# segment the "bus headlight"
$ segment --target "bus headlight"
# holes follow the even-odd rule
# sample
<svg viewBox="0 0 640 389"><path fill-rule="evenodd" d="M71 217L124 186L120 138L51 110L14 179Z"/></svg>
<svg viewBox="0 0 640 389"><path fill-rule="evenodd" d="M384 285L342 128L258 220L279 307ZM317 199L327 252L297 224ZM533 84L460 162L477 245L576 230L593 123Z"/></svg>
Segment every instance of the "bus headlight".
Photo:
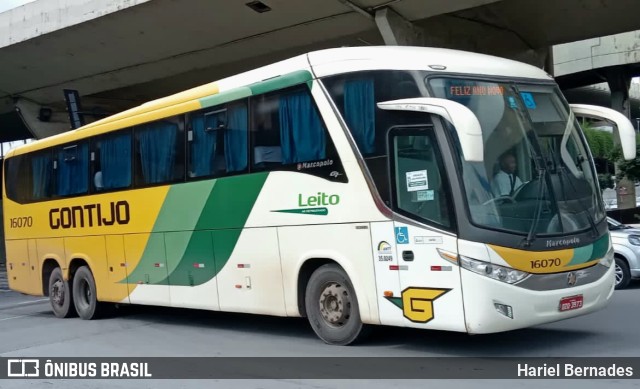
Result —
<svg viewBox="0 0 640 389"><path fill-rule="evenodd" d="M610 267L614 261L614 250L611 246L605 255L602 259L601 259L599 263L607 267Z"/></svg>
<svg viewBox="0 0 640 389"><path fill-rule="evenodd" d="M493 279L511 284L521 281L530 275L529 273L501 266L482 261L477 260L462 256L460 256L460 264L462 267L475 273L483 275Z"/></svg>

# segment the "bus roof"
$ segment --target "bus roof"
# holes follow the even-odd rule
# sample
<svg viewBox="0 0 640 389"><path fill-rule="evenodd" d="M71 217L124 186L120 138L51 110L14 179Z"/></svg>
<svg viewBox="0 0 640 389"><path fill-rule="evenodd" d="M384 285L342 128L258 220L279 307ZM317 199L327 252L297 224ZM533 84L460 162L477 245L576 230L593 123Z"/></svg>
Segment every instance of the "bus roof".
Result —
<svg viewBox="0 0 640 389"><path fill-rule="evenodd" d="M308 54L309 62L317 77L322 77L334 74L358 70L391 69L416 70L428 70L455 73L510 77L511 78L522 78L550 80L552 77L543 70L531 65L499 57L450 49L421 47L399 46L371 46L369 47L357 47L329 49L312 52Z"/></svg>
<svg viewBox="0 0 640 389"><path fill-rule="evenodd" d="M362 70L392 69L399 70L425 70L430 69L435 72L468 74L548 80L552 78L544 70L519 62L493 56L449 49L421 47L393 46L372 46L370 47L347 47L321 50L308 53L226 78L152 101L89 124L78 129L66 132L18 147L7 153L6 157L66 143L81 138L96 135L120 128L125 128L140 122L150 121L202 108L198 100L225 92L236 95L241 98L252 94L239 89L298 71L312 70L316 78Z"/></svg>

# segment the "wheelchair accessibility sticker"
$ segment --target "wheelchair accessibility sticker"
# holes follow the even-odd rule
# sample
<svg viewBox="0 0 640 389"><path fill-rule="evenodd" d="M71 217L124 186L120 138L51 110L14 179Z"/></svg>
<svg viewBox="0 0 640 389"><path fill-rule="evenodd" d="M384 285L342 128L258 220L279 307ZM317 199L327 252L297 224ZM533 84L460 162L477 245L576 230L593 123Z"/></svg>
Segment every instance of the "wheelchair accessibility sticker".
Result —
<svg viewBox="0 0 640 389"><path fill-rule="evenodd" d="M397 244L407 244L409 243L409 239L408 228L406 227L395 227L395 231L396 239Z"/></svg>
<svg viewBox="0 0 640 389"><path fill-rule="evenodd" d="M533 94L528 92L521 92L520 94L524 102L526 107L529 109L536 109L537 107Z"/></svg>

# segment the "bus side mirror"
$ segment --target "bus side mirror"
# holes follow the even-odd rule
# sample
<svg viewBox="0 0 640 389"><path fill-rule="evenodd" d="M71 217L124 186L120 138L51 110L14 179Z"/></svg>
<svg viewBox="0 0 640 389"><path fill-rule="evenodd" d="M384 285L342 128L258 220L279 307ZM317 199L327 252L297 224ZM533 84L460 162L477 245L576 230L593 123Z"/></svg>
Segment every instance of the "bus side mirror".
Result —
<svg viewBox="0 0 640 389"><path fill-rule="evenodd" d="M385 110L408 111L415 111L433 114L443 118L453 125L457 133L461 146L464 159L470 162L482 162L484 158L482 131L478 119L472 111L460 103L440 98L431 98L424 97L418 98L404 99L377 103L378 108Z"/></svg>
<svg viewBox="0 0 640 389"><path fill-rule="evenodd" d="M632 160L636 158L636 135L634 127L627 117L620 113L612 109L594 105L572 104L570 106L575 115L585 117L606 121L613 124L613 129L614 135L618 140L622 148L623 154L625 160Z"/></svg>

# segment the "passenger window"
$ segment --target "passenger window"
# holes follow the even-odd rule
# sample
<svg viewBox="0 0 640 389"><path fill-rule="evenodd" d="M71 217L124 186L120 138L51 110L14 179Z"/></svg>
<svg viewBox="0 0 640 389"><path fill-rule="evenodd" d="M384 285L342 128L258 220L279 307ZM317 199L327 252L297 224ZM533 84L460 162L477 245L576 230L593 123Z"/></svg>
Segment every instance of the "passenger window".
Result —
<svg viewBox="0 0 640 389"><path fill-rule="evenodd" d="M21 203L44 200L51 198L53 181L53 159L50 151L45 151L32 154L15 156L6 160L5 165L6 181L5 181L7 197L12 200Z"/></svg>
<svg viewBox="0 0 640 389"><path fill-rule="evenodd" d="M132 164L132 155L131 151L132 147L131 134L130 130L124 130L114 134L98 137L93 142L92 156L93 166L92 185L94 192L108 191L110 190L127 188L131 186Z"/></svg>
<svg viewBox="0 0 640 389"><path fill-rule="evenodd" d="M391 206L389 182L389 162L387 152L387 132L391 126L430 123L423 113L403 111L401 115L393 111L382 110L376 107L376 102L380 102L394 100L424 96L427 92L421 89L421 83L416 82L415 74L405 71L368 71L343 74L326 78L323 81L334 103L340 112L351 134L356 145L364 159L368 169L382 199L387 205Z"/></svg>
<svg viewBox="0 0 640 389"><path fill-rule="evenodd" d="M181 115L137 126L134 128L135 142L135 186L142 186L175 182L184 179L184 123Z"/></svg>
<svg viewBox="0 0 640 389"><path fill-rule="evenodd" d="M327 136L325 127L307 89L298 88L258 97L252 99L252 120L251 124L252 150L252 170L281 170L282 166L326 159Z"/></svg>
<svg viewBox="0 0 640 389"><path fill-rule="evenodd" d="M248 164L247 152L248 146L248 114L246 101L235 103L198 112L191 114L189 120L189 177L194 178L198 177L219 176L246 171Z"/></svg>
<svg viewBox="0 0 640 389"><path fill-rule="evenodd" d="M54 172L55 170L55 194L58 196L67 196L88 193L89 161L89 148L87 142L81 143L63 146L55 149ZM41 194L42 185L46 185L46 174L42 174L46 169L47 161L48 157L44 154L40 159L36 158L32 160L34 172L34 199L39 198L35 195Z"/></svg>
<svg viewBox="0 0 640 389"><path fill-rule="evenodd" d="M28 200L35 201L44 200L50 198L52 193L53 175L53 163L52 156L50 151L46 151L27 156L22 156L21 169L21 175L20 180L24 183L29 182L28 177L31 177L31 183L30 187L25 187L20 184L21 192L19 198L23 200Z"/></svg>
<svg viewBox="0 0 640 389"><path fill-rule="evenodd" d="M440 151L432 129L418 130L403 130L394 129L391 136L391 144L393 155L395 189L394 204L397 211L446 228L451 228L453 220L448 183L444 168Z"/></svg>

